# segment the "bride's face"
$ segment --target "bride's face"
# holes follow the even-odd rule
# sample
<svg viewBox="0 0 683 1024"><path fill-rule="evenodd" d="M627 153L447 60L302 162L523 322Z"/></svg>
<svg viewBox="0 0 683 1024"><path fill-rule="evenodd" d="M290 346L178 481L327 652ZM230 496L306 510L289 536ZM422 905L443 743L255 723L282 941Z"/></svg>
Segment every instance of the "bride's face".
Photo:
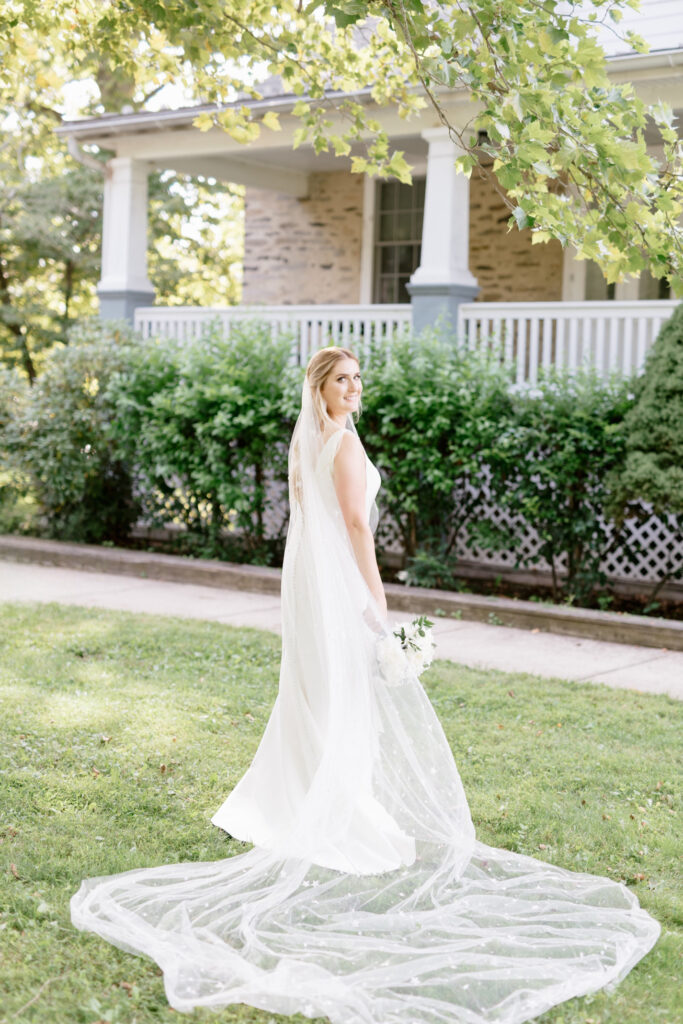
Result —
<svg viewBox="0 0 683 1024"><path fill-rule="evenodd" d="M359 366L354 360L344 357L336 362L325 380L320 392L327 405L329 415L333 418L341 419L348 413L357 412L362 388L362 384Z"/></svg>

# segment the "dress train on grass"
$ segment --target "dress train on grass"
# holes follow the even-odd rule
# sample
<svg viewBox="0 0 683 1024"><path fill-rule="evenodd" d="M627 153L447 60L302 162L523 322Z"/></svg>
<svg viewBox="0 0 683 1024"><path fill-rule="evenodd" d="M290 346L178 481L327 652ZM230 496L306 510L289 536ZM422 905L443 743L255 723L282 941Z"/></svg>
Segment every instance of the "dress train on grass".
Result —
<svg viewBox="0 0 683 1024"><path fill-rule="evenodd" d="M270 1012L328 1018L336 1024L518 1024L567 999L616 985L655 943L661 928L626 887L605 877L573 872L477 841L454 757L434 711L416 675L389 686L376 667L377 611L355 560L334 490L334 458L345 432L340 430L321 443L305 389L303 405L290 450L290 522L282 577L283 647L278 698L251 767L211 820L235 837L255 844L248 852L216 862L167 865L86 880L72 899L72 923L126 950L148 956L162 968L168 1002L179 1012L245 1003ZM372 520L380 474L366 456L367 517Z"/></svg>

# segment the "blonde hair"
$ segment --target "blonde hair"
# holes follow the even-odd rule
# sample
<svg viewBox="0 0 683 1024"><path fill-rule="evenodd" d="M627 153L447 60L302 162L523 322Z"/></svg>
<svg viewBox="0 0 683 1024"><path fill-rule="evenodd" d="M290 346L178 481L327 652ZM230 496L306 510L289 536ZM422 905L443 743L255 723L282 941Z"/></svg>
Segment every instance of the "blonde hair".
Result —
<svg viewBox="0 0 683 1024"><path fill-rule="evenodd" d="M356 364L360 365L358 358L353 352L346 348L334 346L330 346L316 351L309 361L306 371L306 378L311 388L313 407L317 417L320 428L323 432L327 424L334 424L327 411L327 406L321 392L327 379L332 372L337 362L344 358L352 359ZM359 402L356 419L360 416L361 406Z"/></svg>
<svg viewBox="0 0 683 1024"><path fill-rule="evenodd" d="M350 358L359 365L359 361L355 354L346 348L331 346L319 350L310 358L306 371L305 379L311 390L311 396L314 415L317 420L321 433L324 433L326 424L333 424L321 392L326 380L333 371L335 365L343 358ZM290 451L289 479L290 489L290 503L297 502L300 506L302 498L299 442L297 438ZM359 401L358 416L360 413L360 403Z"/></svg>

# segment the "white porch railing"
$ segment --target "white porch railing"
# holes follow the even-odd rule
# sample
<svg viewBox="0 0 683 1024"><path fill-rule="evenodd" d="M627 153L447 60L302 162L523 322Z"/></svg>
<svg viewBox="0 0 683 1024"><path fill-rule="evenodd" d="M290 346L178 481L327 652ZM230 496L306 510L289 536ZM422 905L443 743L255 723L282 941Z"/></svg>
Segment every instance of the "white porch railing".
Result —
<svg viewBox="0 0 683 1024"><path fill-rule="evenodd" d="M514 367L515 380L536 383L540 369L555 366L572 369L587 363L604 375L614 371L630 374L642 368L648 349L677 304L676 300L656 301L469 303L459 306L458 339L469 348L499 346L505 361ZM255 319L268 322L274 335L290 331L294 337L297 362L304 364L315 349L329 343L352 347L361 355L374 345L386 343L411 329L411 305L369 305L325 305L210 308L192 307L142 307L135 311L135 327L144 337L164 336L190 342L214 325L228 338L233 324Z"/></svg>
<svg viewBox="0 0 683 1024"><path fill-rule="evenodd" d="M389 342L398 335L409 331L411 323L411 308L409 304L385 305L291 305L256 307L205 308L195 307L142 307L135 310L135 327L144 337L161 336L190 341L198 337L213 324L221 331L224 337L229 337L233 325L250 320L260 320L270 324L273 336L290 331L296 340L298 363L305 364L312 352L324 345L333 344L352 348L360 354L372 346Z"/></svg>
<svg viewBox="0 0 683 1024"><path fill-rule="evenodd" d="M678 304L676 300L648 301L468 303L459 307L458 337L468 348L499 346L506 362L515 366L516 382L537 382L539 369L554 366L571 369L591 364L601 375L616 371L628 374L641 370L648 350L663 325Z"/></svg>

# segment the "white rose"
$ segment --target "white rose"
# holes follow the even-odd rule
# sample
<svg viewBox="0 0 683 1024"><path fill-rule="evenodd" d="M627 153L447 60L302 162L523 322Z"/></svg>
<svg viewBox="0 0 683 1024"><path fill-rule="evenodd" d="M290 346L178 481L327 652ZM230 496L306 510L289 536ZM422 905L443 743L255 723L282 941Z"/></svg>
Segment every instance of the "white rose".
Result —
<svg viewBox="0 0 683 1024"><path fill-rule="evenodd" d="M392 685L400 684L406 673L406 655L401 646L400 640L392 634L380 639L377 644L377 656L381 673L386 682Z"/></svg>
<svg viewBox="0 0 683 1024"><path fill-rule="evenodd" d="M422 650L409 647L405 652L406 659L411 669L419 675L424 666L424 659Z"/></svg>
<svg viewBox="0 0 683 1024"><path fill-rule="evenodd" d="M424 666L427 667L431 664L434 656L435 647L435 643L433 639L433 634L431 629L426 629L424 638L421 638L421 644L423 652Z"/></svg>

